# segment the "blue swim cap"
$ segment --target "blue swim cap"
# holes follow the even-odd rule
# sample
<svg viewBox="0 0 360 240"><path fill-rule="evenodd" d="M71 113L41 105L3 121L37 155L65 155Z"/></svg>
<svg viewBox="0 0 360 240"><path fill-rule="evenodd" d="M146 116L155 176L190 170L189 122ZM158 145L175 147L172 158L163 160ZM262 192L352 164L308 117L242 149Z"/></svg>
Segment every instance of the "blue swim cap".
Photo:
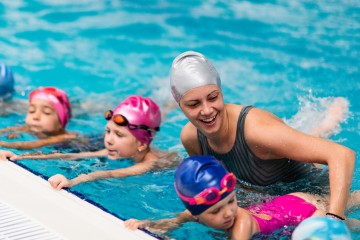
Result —
<svg viewBox="0 0 360 240"><path fill-rule="evenodd" d="M350 232L344 222L327 217L323 216L324 217L312 217L307 219L300 223L299 227L296 227L292 235L292 240L351 240L351 236Z"/></svg>
<svg viewBox="0 0 360 240"><path fill-rule="evenodd" d="M5 99L3 100L10 98L12 94L14 91L14 80L12 72L9 67L4 64L1 64L0 62L0 98Z"/></svg>
<svg viewBox="0 0 360 240"><path fill-rule="evenodd" d="M198 215L200 214L230 194L233 190L236 183L236 179L233 174L228 173L222 163L212 156L193 156L184 159L177 168L175 172L175 188L180 198L187 209L194 215ZM212 192L210 197L218 196L215 203L207 202L195 201L194 197L205 190L211 188L217 191L226 190L225 192L217 195ZM224 182L228 184L232 186L228 188L224 187ZM228 181L223 180L224 176L229 176ZM187 198L191 199L191 201L185 199Z"/></svg>

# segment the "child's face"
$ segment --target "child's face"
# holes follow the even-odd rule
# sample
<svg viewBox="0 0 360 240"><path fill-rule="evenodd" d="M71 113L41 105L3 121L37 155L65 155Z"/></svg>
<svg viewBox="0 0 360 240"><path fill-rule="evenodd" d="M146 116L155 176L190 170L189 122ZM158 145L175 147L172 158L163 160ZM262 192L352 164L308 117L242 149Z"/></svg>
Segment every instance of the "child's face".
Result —
<svg viewBox="0 0 360 240"><path fill-rule="evenodd" d="M50 103L44 100L38 99L34 99L29 106L27 115L25 121L31 132L38 136L38 137L55 135L62 131L63 129L56 111L55 110Z"/></svg>
<svg viewBox="0 0 360 240"><path fill-rule="evenodd" d="M237 209L238 209L235 191L234 191L225 198L214 205L202 213L198 216L199 222L210 227L220 230L227 230L232 227L235 221L237 214Z"/></svg>
<svg viewBox="0 0 360 240"><path fill-rule="evenodd" d="M141 144L130 132L127 128L123 126L119 126L110 119L106 125L104 143L106 148L108 152L108 156L110 159L127 158L132 158L137 152L138 148Z"/></svg>

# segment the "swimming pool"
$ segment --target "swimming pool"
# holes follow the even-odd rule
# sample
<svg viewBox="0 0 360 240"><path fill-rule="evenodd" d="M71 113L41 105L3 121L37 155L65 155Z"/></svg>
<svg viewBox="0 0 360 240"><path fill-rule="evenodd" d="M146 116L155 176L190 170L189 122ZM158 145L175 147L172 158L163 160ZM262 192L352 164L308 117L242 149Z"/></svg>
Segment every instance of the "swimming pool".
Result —
<svg viewBox="0 0 360 240"><path fill-rule="evenodd" d="M12 0L0 3L0 62L4 62L11 66L16 78L16 100L24 100L29 91L39 86L54 85L67 91L73 104L77 106L74 118L69 125L70 130L100 135L104 130L103 107L110 108L132 93L153 97L161 106L172 100L169 89L168 79L171 62L176 55L187 50L195 50L203 53L211 59L222 77L225 100L232 103L250 104L268 110L305 131L318 120L322 110L333 97L342 96L350 102L348 119L335 131L331 139L354 149L359 156L360 75L359 66L359 2L354 0L340 1L287 1L283 0L251 1L171 1L167 0L147 1L121 1L117 0L99 1ZM171 170L157 171L140 176L123 179L113 179L79 185L72 189L123 218L161 218L183 210L181 202L177 199L172 184L173 174ZM25 165L47 177L59 172L69 177L90 171L125 167L132 163L128 161L108 161L104 158L80 161L21 161ZM173 109L167 115L154 143L155 148L173 150L185 155L178 136L186 120L179 109ZM222 234L197 225L189 224L173 232L170 236L179 239L197 239L200 233L207 239L223 239ZM19 112L1 117L0 127L23 123L24 113ZM360 162L357 163L352 189L360 189ZM353 239L360 239L360 235L353 233ZM358 211L353 217L360 218ZM52 151L50 147L42 151Z"/></svg>

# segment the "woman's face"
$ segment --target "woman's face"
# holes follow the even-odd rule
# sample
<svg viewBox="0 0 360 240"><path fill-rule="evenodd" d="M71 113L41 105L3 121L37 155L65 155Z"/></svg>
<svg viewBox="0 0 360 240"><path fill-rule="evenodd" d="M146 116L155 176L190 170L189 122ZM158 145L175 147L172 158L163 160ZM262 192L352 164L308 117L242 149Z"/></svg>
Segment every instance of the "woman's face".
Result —
<svg viewBox="0 0 360 240"><path fill-rule="evenodd" d="M106 125L104 141L105 147L108 152L108 158L113 160L121 158L132 158L137 153L138 149L141 144L141 142L137 140L125 126L118 126L113 120L109 120Z"/></svg>
<svg viewBox="0 0 360 240"><path fill-rule="evenodd" d="M43 137L48 136L55 135L59 133L64 130L56 111L51 104L47 101L39 99L33 99L30 103L25 121L31 132L39 137Z"/></svg>
<svg viewBox="0 0 360 240"><path fill-rule="evenodd" d="M212 228L220 230L226 230L230 229L233 225L237 216L237 209L238 209L235 191L234 191L226 197L199 215L198 216L199 222Z"/></svg>
<svg viewBox="0 0 360 240"><path fill-rule="evenodd" d="M218 86L214 85L208 85L196 88L190 90L183 95L180 101L180 106L182 110L191 123L203 133L211 133L219 131L223 119L224 111L224 105L223 98L221 90Z"/></svg>

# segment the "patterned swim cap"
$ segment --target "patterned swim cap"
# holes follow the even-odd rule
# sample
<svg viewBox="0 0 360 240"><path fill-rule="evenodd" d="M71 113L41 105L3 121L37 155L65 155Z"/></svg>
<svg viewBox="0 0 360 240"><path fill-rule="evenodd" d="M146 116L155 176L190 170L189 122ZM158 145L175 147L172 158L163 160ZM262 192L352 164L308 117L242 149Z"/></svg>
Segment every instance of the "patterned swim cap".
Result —
<svg viewBox="0 0 360 240"><path fill-rule="evenodd" d="M29 96L29 102L30 102L35 99L39 99L47 101L51 104L57 113L58 116L60 121L61 125L65 128L71 117L71 106L68 98L66 93L63 91L57 88L53 87L40 87L31 92Z"/></svg>
<svg viewBox="0 0 360 240"><path fill-rule="evenodd" d="M11 97L13 92L14 92L14 80L12 72L10 68L4 64L0 64L0 93L1 99L5 100Z"/></svg>
<svg viewBox="0 0 360 240"><path fill-rule="evenodd" d="M118 114L122 115L127 119L130 124L139 126L144 125L151 129L159 129L161 122L161 114L160 110L158 106L154 101L149 98L136 95L127 98L116 107L113 111L113 116ZM151 131L141 128L132 128L128 127L129 130L139 141L148 145L151 143L157 131Z"/></svg>
<svg viewBox="0 0 360 240"><path fill-rule="evenodd" d="M175 172L175 181L174 185L178 195L187 209L194 215L198 215L226 197L233 191L236 184L236 178L232 173L228 173L222 163L212 156L193 156L184 159L177 168Z"/></svg>
<svg viewBox="0 0 360 240"><path fill-rule="evenodd" d="M182 96L188 91L194 88L212 84L216 85L221 89L221 80L218 73L215 68L207 58L203 55L197 52L188 51L181 54L175 58L172 64L170 75L171 88L172 94L177 103L179 103Z"/></svg>

